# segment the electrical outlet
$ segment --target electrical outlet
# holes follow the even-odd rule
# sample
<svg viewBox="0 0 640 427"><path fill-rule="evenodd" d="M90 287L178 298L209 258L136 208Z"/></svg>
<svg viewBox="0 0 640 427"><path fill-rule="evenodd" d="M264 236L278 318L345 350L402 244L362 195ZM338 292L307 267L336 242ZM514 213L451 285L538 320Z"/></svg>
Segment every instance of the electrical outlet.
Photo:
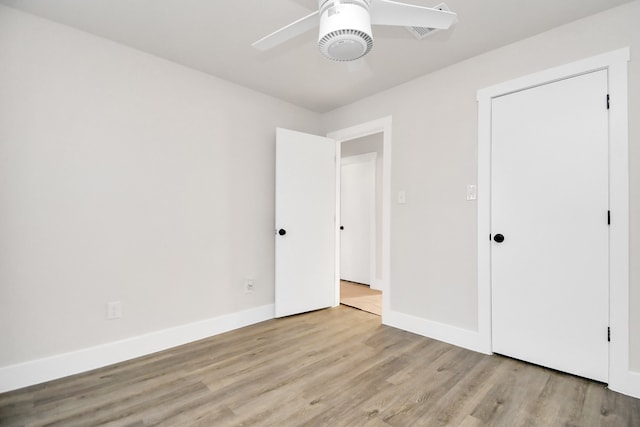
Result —
<svg viewBox="0 0 640 427"><path fill-rule="evenodd" d="M118 319L122 318L122 304L119 300L114 302L108 302L107 305L107 319L110 320Z"/></svg>
<svg viewBox="0 0 640 427"><path fill-rule="evenodd" d="M254 280L252 279L246 279L245 282L244 292L247 293L252 293L254 289Z"/></svg>

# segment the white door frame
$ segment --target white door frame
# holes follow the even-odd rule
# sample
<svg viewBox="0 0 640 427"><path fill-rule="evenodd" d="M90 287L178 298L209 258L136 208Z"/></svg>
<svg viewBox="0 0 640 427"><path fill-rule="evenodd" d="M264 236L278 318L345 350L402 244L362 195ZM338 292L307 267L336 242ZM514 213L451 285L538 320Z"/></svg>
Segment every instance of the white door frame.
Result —
<svg viewBox="0 0 640 427"><path fill-rule="evenodd" d="M491 330L491 261L489 236L491 232L491 98L597 70L607 69L609 80L610 108L609 112L610 204L612 219L610 229L610 316L611 338L609 353L609 387L615 391L640 397L640 375L629 370L629 194L628 147L628 78L627 63L630 58L630 48L624 48L536 73L480 90L476 96L479 103L478 133L478 237L478 331L482 352L492 353Z"/></svg>
<svg viewBox="0 0 640 427"><path fill-rule="evenodd" d="M378 244L377 227L377 221L378 215L376 211L376 170L377 152L370 152L346 157L341 157L339 164L340 169L345 165L357 163L368 163L371 168L371 174L367 178L371 181L367 184L371 189L371 196L369 206L366 207L369 211L370 219L369 235L370 237L369 252L369 285L371 289L380 290L377 278L377 248ZM340 241L339 247L342 248L342 233L339 233ZM343 226L342 222L336 225ZM342 183L342 177L340 183Z"/></svg>
<svg viewBox="0 0 640 427"><path fill-rule="evenodd" d="M391 179L391 166L392 116L382 118L347 128L329 132L326 136L336 141L336 158L341 159L341 143L347 141L379 133L383 133L382 186L382 210L381 214L382 230L382 271L380 285L383 294L382 315L382 323L386 322L384 317L389 313L391 296L390 287L390 215L391 205L390 201ZM336 227L336 257L335 306L340 305L340 250L339 227ZM336 224L340 223L340 168L336 168Z"/></svg>

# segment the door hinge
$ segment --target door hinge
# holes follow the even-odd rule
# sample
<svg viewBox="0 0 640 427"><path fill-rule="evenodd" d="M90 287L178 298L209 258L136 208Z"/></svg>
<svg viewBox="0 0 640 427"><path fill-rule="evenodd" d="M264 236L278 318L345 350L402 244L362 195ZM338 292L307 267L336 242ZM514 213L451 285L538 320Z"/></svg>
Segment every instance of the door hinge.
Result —
<svg viewBox="0 0 640 427"><path fill-rule="evenodd" d="M607 109L610 109L610 96L608 93L606 98L607 104Z"/></svg>
<svg viewBox="0 0 640 427"><path fill-rule="evenodd" d="M610 342L611 340L611 331L609 326L607 329L607 341Z"/></svg>
<svg viewBox="0 0 640 427"><path fill-rule="evenodd" d="M609 209L607 215L608 221L608 225L612 224L611 223L611 213Z"/></svg>

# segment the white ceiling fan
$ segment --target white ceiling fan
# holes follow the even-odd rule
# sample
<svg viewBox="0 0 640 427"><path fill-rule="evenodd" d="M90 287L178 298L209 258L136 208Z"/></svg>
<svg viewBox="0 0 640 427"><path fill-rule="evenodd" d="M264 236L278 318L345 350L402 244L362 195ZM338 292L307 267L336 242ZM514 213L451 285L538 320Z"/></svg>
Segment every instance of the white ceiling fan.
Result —
<svg viewBox="0 0 640 427"><path fill-rule="evenodd" d="M389 0L318 0L318 10L272 33L253 43L252 46L260 50L268 50L313 28L319 26L318 46L322 54L328 58L337 61L353 61L367 54L373 48L373 41L371 25L380 25L414 27L434 29L446 29L458 21L456 13L445 10L407 4Z"/></svg>

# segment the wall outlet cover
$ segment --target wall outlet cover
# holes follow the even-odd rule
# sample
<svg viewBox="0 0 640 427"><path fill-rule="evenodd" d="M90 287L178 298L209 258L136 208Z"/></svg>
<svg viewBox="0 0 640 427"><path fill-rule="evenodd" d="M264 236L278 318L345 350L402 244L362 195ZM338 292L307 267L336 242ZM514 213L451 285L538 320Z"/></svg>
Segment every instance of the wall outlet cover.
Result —
<svg viewBox="0 0 640 427"><path fill-rule="evenodd" d="M113 302L108 302L107 305L107 319L110 320L118 319L122 318L122 303L119 301L115 301Z"/></svg>

